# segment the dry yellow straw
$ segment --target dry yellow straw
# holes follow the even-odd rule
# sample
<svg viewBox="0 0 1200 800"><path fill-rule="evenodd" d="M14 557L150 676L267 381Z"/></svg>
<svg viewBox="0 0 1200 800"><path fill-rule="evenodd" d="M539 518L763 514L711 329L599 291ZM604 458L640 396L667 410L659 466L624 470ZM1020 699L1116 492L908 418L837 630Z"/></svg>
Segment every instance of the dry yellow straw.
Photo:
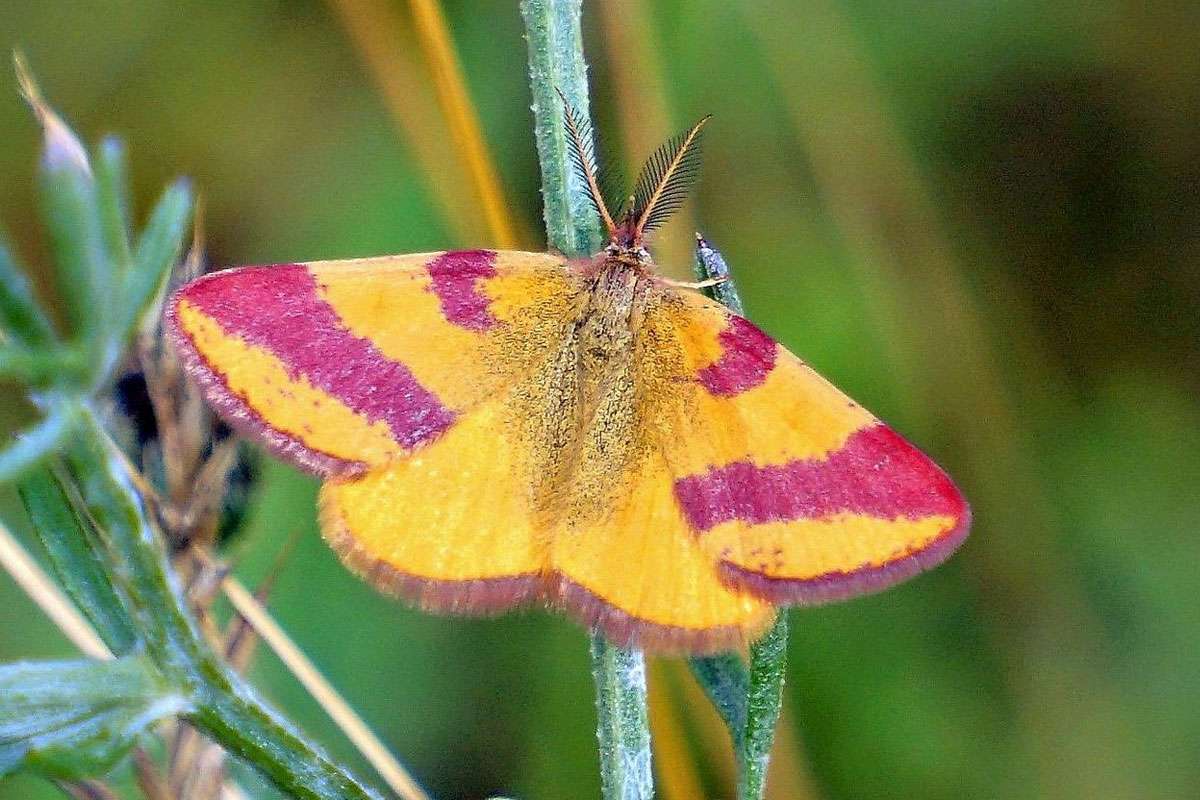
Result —
<svg viewBox="0 0 1200 800"><path fill-rule="evenodd" d="M410 0L419 39L432 73L434 85L457 148L464 159L476 190L495 245L500 248L511 249L517 247L517 238L509 210L503 196L497 173L482 135L478 117L467 93L461 65L450 39L440 4L435 0Z"/></svg>
<svg viewBox="0 0 1200 800"><path fill-rule="evenodd" d="M658 779L658 789L665 800L693 800L704 796L703 786L694 765L678 711L677 698L668 690L672 682L667 672L670 665L661 659L653 659L649 666L650 690L648 694L649 720L653 740Z"/></svg>
<svg viewBox="0 0 1200 800"><path fill-rule="evenodd" d="M0 524L0 563L37 606L45 613L73 644L87 656L98 659L110 659L114 656L99 636L57 585L28 554L7 528Z"/></svg>

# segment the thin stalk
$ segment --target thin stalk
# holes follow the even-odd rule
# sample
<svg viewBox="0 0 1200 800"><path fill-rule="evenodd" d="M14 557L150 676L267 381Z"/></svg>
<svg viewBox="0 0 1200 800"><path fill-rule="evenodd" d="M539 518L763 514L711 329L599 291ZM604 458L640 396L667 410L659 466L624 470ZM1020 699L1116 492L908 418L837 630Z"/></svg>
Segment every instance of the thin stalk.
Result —
<svg viewBox="0 0 1200 800"><path fill-rule="evenodd" d="M24 549L7 528L0 524L0 564L26 594L76 647L91 658L100 659L112 659L113 655L101 638L53 580Z"/></svg>
<svg viewBox="0 0 1200 800"><path fill-rule="evenodd" d="M521 4L528 44L536 144L541 168L545 220L549 247L568 256L587 256L599 251L603 244L598 216L591 207L583 181L571 165L559 91L583 118L591 118L580 24L581 0L525 0Z"/></svg>
<svg viewBox="0 0 1200 800"><path fill-rule="evenodd" d="M521 4L528 44L536 142L541 166L545 221L549 246L567 256L584 257L598 251L602 245L599 220L588 199L582 178L572 169L560 95L586 120L590 115L580 22L581 0L524 0ZM604 800L648 800L654 793L647 708L645 659L640 650L618 648L597 633L591 637L592 672L596 683L601 776Z"/></svg>
<svg viewBox="0 0 1200 800"><path fill-rule="evenodd" d="M645 659L640 650L619 648L597 632L591 638L592 673L596 683L602 793L604 800L640 800L653 798L654 790L646 699L646 680Z"/></svg>

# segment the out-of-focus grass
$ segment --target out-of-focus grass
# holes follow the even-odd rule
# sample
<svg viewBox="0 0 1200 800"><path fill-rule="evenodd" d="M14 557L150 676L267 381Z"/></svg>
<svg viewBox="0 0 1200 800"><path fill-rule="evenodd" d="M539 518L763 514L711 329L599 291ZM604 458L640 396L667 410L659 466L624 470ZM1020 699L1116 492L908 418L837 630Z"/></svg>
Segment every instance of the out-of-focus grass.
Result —
<svg viewBox="0 0 1200 800"><path fill-rule="evenodd" d="M1200 255L1196 235L1200 66L1191 37L1200 15L1183 4L959 4L951 14L936 4L861 0L823 6L809 3L739 4L667 0L637 5L645 25L630 35L661 70L663 106L638 116L594 8L586 15L601 129L636 161L643 146L621 121L662 118L675 126L714 112L694 217L734 264L749 313L773 334L933 454L961 479L979 514L973 539L945 567L887 594L793 615L788 703L823 796L1172 798L1200 792L1200 615L1195 590L1199 483ZM436 172L395 134L385 105L326 3L133 0L105 5L16 1L0 6L0 43L21 44L60 107L89 139L110 128L126 135L135 154L135 201L144 209L166 176L187 172L205 196L213 262L219 265L424 250L459 244L461 226L443 218ZM478 621L427 617L378 597L338 566L315 532L312 482L272 462L242 540L244 577L262 576L288 534L299 528L303 540L271 599L280 619L437 796L587 797L598 793L585 636L566 621L541 613ZM445 10L485 132L520 221L541 217L518 13L511 3L447 3ZM885 228L869 241L847 221L824 171L865 147L846 59L860 63L898 150L920 179L921 198L870 169L835 174L845 198L888 203L868 220L909 219L908 209L928 202L937 231ZM0 93L0 220L28 262L45 254L30 225L37 135L14 90ZM0 658L63 655L69 648L8 584L0 581ZM265 653L254 679L348 761L356 758L303 693ZM896 268L894 259L935 232L948 246L950 296L921 297L929 264ZM945 336L944 308L973 307L974 351ZM841 45L817 59L802 37L831 23ZM0 783L0 798L56 796L27 778ZM979 397L978 352L1000 397ZM8 429L25 411L4 395L0 424ZM814 147L803 126L833 132L827 153ZM1022 441L1019 460L994 439L999 429ZM18 506L0 497L4 520L21 520ZM795 59L783 70L768 37ZM1003 399L1009 408L1001 429L992 408Z"/></svg>

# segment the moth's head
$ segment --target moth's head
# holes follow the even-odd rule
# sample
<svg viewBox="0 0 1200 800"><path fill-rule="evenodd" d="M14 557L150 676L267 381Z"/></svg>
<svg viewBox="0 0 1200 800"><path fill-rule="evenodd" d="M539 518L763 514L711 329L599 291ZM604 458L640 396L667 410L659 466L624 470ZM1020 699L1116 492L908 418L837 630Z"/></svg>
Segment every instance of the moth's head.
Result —
<svg viewBox="0 0 1200 800"><path fill-rule="evenodd" d="M589 199L604 224L610 239L605 253L640 263L649 262L649 255L645 248L646 236L664 223L681 207L698 175L700 166L699 147L702 131L710 116L703 117L686 131L667 141L652 154L640 171L632 193L623 202L611 203L612 175L601 171L597 163L594 139L590 122L575 110L560 91L564 109L564 121L572 163L578 176L586 186Z"/></svg>

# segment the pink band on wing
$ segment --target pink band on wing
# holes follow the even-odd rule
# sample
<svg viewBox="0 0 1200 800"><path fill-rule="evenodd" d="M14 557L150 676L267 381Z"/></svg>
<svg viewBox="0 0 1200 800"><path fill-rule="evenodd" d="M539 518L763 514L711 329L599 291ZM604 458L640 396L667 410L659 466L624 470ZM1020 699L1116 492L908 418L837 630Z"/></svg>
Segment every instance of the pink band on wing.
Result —
<svg viewBox="0 0 1200 800"><path fill-rule="evenodd" d="M751 323L741 317L730 315L725 329L717 336L724 350L716 362L698 371L696 380L712 394L718 396L732 396L762 384L775 365L778 346L772 339Z"/></svg>
<svg viewBox="0 0 1200 800"><path fill-rule="evenodd" d="M966 513L966 504L954 484L931 460L885 425L875 424L853 433L842 447L822 459L796 460L781 465L757 466L745 460L676 480L674 490L682 511L694 529L700 533L726 521L741 520L751 524L827 517L844 511L886 519L904 518L915 519L936 515L959 517Z"/></svg>
<svg viewBox="0 0 1200 800"><path fill-rule="evenodd" d="M477 282L495 276L496 251L484 250L446 252L430 262L427 268L432 280L432 290L438 297L443 314L450 323L482 333L498 322L489 310L489 299L478 291Z"/></svg>
<svg viewBox="0 0 1200 800"><path fill-rule="evenodd" d="M369 341L348 331L334 309L320 295L314 276L301 264L243 269L206 278L185 289L181 296L216 321L227 334L270 351L285 364L294 380L301 376L371 422L382 421L388 425L396 441L408 449L433 438L453 424L456 414L442 405L436 396L420 384L404 364L389 359Z"/></svg>

